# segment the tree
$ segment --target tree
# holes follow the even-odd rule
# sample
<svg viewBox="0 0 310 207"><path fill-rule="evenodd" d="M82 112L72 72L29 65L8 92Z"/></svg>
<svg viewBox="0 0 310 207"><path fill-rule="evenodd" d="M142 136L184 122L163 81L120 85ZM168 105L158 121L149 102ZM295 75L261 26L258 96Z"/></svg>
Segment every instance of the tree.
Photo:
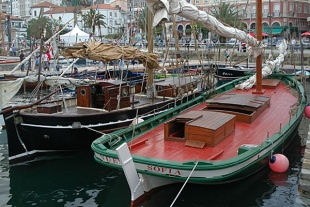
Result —
<svg viewBox="0 0 310 207"><path fill-rule="evenodd" d="M96 10L95 10L91 8L90 9L87 13L83 14L82 13L82 18L84 23L84 27L91 29L91 33L94 34L95 34L95 29L97 25L99 31L100 31L101 27L101 26L105 28L106 26L106 22L104 20L106 17L102 14L99 13L99 10L96 14Z"/></svg>
<svg viewBox="0 0 310 207"><path fill-rule="evenodd" d="M218 7L214 6L213 5L212 15L216 18L223 23L239 29L242 30L246 29L244 26L241 22L242 17L239 14L234 4L226 3L227 2L223 2L219 4Z"/></svg>
<svg viewBox="0 0 310 207"><path fill-rule="evenodd" d="M142 33L146 33L148 32L147 29L148 29L147 27L148 15L148 11L147 7L142 8L139 12L136 17L138 29L139 27L142 31Z"/></svg>
<svg viewBox="0 0 310 207"><path fill-rule="evenodd" d="M49 39L53 34L52 27L52 20L49 18L45 16L44 16L40 18L35 18L31 19L28 23L27 32L28 37L36 39L40 39L42 34L44 33L44 37L45 39Z"/></svg>
<svg viewBox="0 0 310 207"><path fill-rule="evenodd" d="M143 7L137 14L136 18L138 29L139 27L142 31L142 33L145 33L145 38L147 39L149 31L147 30L149 29L147 25L148 25L148 9L147 7ZM162 25L160 24L159 24L154 28L152 28L150 32L153 32L153 37L154 35L156 36L161 35L163 31Z"/></svg>

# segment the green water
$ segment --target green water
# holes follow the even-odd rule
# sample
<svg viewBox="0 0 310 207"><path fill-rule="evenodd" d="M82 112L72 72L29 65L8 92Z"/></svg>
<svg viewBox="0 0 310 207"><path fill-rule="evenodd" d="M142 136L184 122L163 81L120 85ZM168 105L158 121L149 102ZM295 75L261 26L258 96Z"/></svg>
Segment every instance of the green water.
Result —
<svg viewBox="0 0 310 207"><path fill-rule="evenodd" d="M84 206L94 207L98 206L107 207L126 207L130 205L130 192L124 176L122 172L117 170L107 168L100 165L95 162L91 151L59 156L47 157L31 162L17 165L9 166L8 161L7 143L5 130L0 136L0 206L22 207L26 206L53 207ZM298 192L298 178L300 170L302 154L302 149L300 145L300 136L297 135L292 146L286 153L290 161L290 167L287 173L281 175L272 173L268 167L256 174L240 182L227 185L215 186L193 185L186 185L174 205L180 207L249 207L259 206L272 207L299 207L306 206L300 199ZM146 207L161 207L170 206L173 201L179 192L182 186L178 184L165 187L153 193L151 197L140 205ZM300 134L305 133L308 128L305 123Z"/></svg>

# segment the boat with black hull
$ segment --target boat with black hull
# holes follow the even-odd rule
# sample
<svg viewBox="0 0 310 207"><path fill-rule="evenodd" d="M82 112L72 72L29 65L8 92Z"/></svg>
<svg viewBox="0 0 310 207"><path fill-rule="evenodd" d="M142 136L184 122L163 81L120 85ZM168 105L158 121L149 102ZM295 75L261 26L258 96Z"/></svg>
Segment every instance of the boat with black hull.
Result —
<svg viewBox="0 0 310 207"><path fill-rule="evenodd" d="M49 86L51 91L58 91L46 99L43 98L31 104L19 106L13 106L3 109L1 113L3 114L8 137L9 149L9 159L10 163L14 163L30 159L41 154L82 150L89 150L92 142L103 134L127 127L134 122L134 120L148 119L196 97L200 95L198 88L200 86L201 76L179 77L174 77L156 80L153 84L155 93L148 96L147 89L146 80L142 78L135 80L126 80L122 77L120 77L121 81L117 79L94 80L67 78L63 78L59 75L45 78L45 83ZM102 46L101 51L105 51L105 56L102 61L114 59L118 59L115 55L115 46L94 42L90 43L84 43L85 47L77 47L76 50L68 49L71 57L73 52L88 49L93 46L97 49ZM126 57L130 59L135 58L139 59L146 64L153 65L154 68L158 67L157 58L153 58L152 54L148 53L143 54L135 48L126 47L126 48L118 48L121 54L128 49L129 53ZM72 97L64 97L63 88L73 88L76 92L76 96ZM111 56L107 56L107 48L112 51ZM125 70L121 70L120 76L124 74Z"/></svg>

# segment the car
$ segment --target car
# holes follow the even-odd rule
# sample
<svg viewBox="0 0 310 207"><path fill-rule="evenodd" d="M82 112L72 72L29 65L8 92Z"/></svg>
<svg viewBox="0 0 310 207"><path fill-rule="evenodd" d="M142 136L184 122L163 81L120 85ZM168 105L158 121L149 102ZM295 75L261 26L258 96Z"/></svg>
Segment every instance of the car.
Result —
<svg viewBox="0 0 310 207"><path fill-rule="evenodd" d="M228 41L226 44L226 46L231 47L238 47L238 45L240 42L240 41L234 38L232 38L229 40Z"/></svg>
<svg viewBox="0 0 310 207"><path fill-rule="evenodd" d="M175 39L173 38L168 38L168 43L170 47L173 46L175 46Z"/></svg>
<svg viewBox="0 0 310 207"><path fill-rule="evenodd" d="M209 39L204 39L198 43L201 45L199 46L207 49L213 48L214 47L214 43Z"/></svg>
<svg viewBox="0 0 310 207"><path fill-rule="evenodd" d="M155 45L159 47L165 47L166 43L165 40L159 40Z"/></svg>
<svg viewBox="0 0 310 207"><path fill-rule="evenodd" d="M166 42L163 38L163 40L159 40L156 44L156 46L161 47L165 47L166 46ZM173 38L169 38L168 41L170 47L175 46L175 39Z"/></svg>
<svg viewBox="0 0 310 207"><path fill-rule="evenodd" d="M268 47L273 46L277 46L277 42L283 40L283 38L271 38L273 39L269 38L265 38L267 39L263 39L264 46L265 45Z"/></svg>
<svg viewBox="0 0 310 207"><path fill-rule="evenodd" d="M303 39L301 40L302 42L304 50L305 49L310 49L310 40L308 39Z"/></svg>
<svg viewBox="0 0 310 207"><path fill-rule="evenodd" d="M189 41L190 41L190 37L182 37L179 41L179 46L183 47L186 46L186 42Z"/></svg>
<svg viewBox="0 0 310 207"><path fill-rule="evenodd" d="M200 47L200 44L198 40L194 41L196 40L190 40L189 45L191 47L195 47L196 43L194 42L197 42L197 46Z"/></svg>

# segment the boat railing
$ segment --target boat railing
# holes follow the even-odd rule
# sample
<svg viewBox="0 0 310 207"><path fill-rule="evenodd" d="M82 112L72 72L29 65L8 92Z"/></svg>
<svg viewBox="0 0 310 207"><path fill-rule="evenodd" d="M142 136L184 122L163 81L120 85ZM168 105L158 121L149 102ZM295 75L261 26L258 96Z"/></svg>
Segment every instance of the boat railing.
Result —
<svg viewBox="0 0 310 207"><path fill-rule="evenodd" d="M223 93L224 92L232 89L238 84L243 81L248 77L241 77L241 78L234 80L217 87L216 89L212 89L207 91L203 93L199 96L180 105L176 106L169 110L165 113L162 113L135 125L129 127L125 129L121 129L117 131L113 132L107 136L108 135L104 135L96 140L94 144L108 144L107 148L108 147L117 146L123 142L123 140L127 142L131 140L135 137L154 127L159 125L177 115L186 110L204 102L208 98L215 96L219 93ZM119 139L121 136L122 140Z"/></svg>

